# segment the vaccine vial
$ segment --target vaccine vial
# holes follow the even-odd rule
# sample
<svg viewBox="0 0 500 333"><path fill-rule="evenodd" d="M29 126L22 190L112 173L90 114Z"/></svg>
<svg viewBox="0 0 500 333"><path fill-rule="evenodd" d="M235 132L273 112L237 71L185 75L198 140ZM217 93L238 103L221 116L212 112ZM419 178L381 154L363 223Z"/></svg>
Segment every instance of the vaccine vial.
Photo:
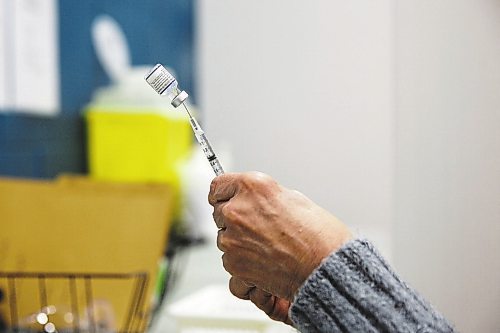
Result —
<svg viewBox="0 0 500 333"><path fill-rule="evenodd" d="M174 107L178 107L180 105L188 98L188 94L184 91L179 90L177 81L173 75L169 73L167 69L163 66L161 64L157 64L145 77L145 79L150 86L160 95L169 97L171 103Z"/></svg>

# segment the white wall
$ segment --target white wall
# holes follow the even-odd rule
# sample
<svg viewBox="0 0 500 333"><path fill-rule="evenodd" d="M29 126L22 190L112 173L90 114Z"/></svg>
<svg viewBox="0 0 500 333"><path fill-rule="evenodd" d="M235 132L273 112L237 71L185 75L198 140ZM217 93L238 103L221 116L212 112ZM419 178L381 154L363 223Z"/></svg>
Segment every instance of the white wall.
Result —
<svg viewBox="0 0 500 333"><path fill-rule="evenodd" d="M234 170L262 170L287 185L300 190L348 223L377 240L386 255L393 256L397 270L440 309L463 332L499 332L500 326L500 1L494 0L320 1L260 1L202 0L198 3L199 64L201 103L207 132L216 149L229 144L234 156Z"/></svg>
<svg viewBox="0 0 500 333"><path fill-rule="evenodd" d="M386 237L392 221L393 153L393 81L392 22L391 1L318 1L311 5L295 0L285 2L277 0L263 1L199 0L198 22L201 107L204 112L207 132L216 148L229 144L234 157L234 171L257 170L268 173L286 185L300 190L345 221L378 239ZM389 241L377 241L389 256Z"/></svg>
<svg viewBox="0 0 500 333"><path fill-rule="evenodd" d="M401 273L453 321L462 332L500 332L500 0L452 0L430 1L397 1L396 57L397 65L397 111L396 218L394 239L396 264Z"/></svg>

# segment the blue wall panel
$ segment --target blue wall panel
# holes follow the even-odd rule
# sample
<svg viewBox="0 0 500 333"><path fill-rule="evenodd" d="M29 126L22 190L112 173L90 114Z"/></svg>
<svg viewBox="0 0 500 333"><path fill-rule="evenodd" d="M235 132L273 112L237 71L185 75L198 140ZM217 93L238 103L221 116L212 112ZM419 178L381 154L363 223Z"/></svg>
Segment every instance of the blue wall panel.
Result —
<svg viewBox="0 0 500 333"><path fill-rule="evenodd" d="M43 178L51 178L62 172L86 173L85 148L85 133L83 120L81 114L83 107L89 102L93 92L98 87L109 84L109 80L98 62L91 41L90 29L93 19L100 14L109 14L122 26L130 47L133 65L162 63L174 68L183 87L196 99L193 80L193 2L182 0L107 0L75 1L59 0L59 25L61 88L61 116L53 118L40 118L12 112L0 115L0 175Z"/></svg>
<svg viewBox="0 0 500 333"><path fill-rule="evenodd" d="M22 115L0 115L0 175L42 178L53 177L62 172L85 172L84 124L80 117L73 117L63 116L55 118L39 118Z"/></svg>
<svg viewBox="0 0 500 333"><path fill-rule="evenodd" d="M100 14L107 14L113 17L122 27L130 47L133 65L162 63L174 68L183 87L194 95L192 50L193 38L193 25L192 2L180 0L173 1L161 0L138 1L124 0L110 0L106 1L60 1L60 25L62 84L62 104L65 112L80 112L80 108L90 100L91 94L95 87L106 85L110 82L97 60L91 41L90 29L93 19Z"/></svg>

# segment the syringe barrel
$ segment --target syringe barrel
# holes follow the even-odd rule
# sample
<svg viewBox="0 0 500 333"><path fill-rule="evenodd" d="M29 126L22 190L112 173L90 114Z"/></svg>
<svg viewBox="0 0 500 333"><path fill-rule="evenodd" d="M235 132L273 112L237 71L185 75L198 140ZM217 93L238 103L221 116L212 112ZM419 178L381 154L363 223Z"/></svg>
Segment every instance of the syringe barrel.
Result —
<svg viewBox="0 0 500 333"><path fill-rule="evenodd" d="M205 134L202 132L201 134L197 134L196 137L201 147L214 172L217 176L224 174L224 171L207 138Z"/></svg>
<svg viewBox="0 0 500 333"><path fill-rule="evenodd" d="M216 176L218 176L224 174L224 171L217 158L215 158L215 159L209 162Z"/></svg>
<svg viewBox="0 0 500 333"><path fill-rule="evenodd" d="M185 108L190 118L190 123L195 134L197 140L201 146L205 155L213 170L217 176L224 174L224 171L217 158L210 144L203 131L197 122L192 116L184 103L188 96L188 94L184 91L179 91L177 81L173 75L169 73L167 69L160 64L157 64L145 77L145 79L150 86L160 95L167 95L171 100L171 104L176 108L182 104Z"/></svg>

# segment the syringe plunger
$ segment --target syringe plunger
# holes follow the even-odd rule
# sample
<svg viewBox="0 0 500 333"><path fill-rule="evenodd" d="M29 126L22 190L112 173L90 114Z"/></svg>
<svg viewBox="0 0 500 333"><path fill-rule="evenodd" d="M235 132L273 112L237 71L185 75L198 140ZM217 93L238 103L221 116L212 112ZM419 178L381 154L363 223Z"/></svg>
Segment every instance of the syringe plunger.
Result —
<svg viewBox="0 0 500 333"><path fill-rule="evenodd" d="M145 77L145 79L150 86L160 95L167 95L171 99L171 103L174 107L178 107L180 105L188 98L188 94L184 91L180 91L178 88L178 83L174 76L168 72L168 70L160 64L157 64Z"/></svg>

